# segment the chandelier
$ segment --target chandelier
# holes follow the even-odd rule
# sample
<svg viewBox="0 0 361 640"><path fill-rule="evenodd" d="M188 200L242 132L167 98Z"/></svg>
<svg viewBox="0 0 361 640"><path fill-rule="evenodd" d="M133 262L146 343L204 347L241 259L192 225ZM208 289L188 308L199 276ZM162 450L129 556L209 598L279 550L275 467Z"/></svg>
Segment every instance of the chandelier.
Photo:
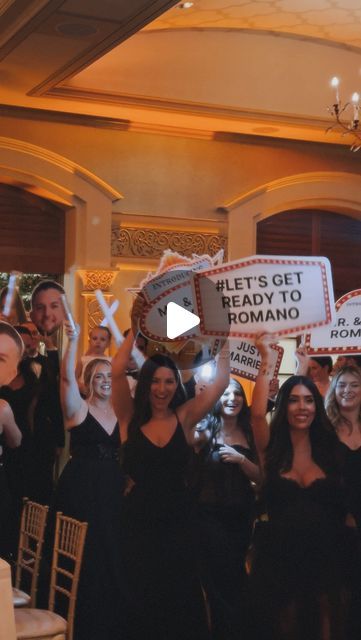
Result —
<svg viewBox="0 0 361 640"><path fill-rule="evenodd" d="M335 101L331 107L327 107L329 113L334 120L334 124L327 128L326 133L333 130L339 130L343 132L343 135L350 135L353 137L350 149L354 152L358 151L361 147L361 131L359 128L360 95L355 92L352 96L351 101L347 102L344 105L340 99L339 88L340 80L336 77L331 78L331 86L335 91ZM344 120L340 120L342 116L344 116Z"/></svg>

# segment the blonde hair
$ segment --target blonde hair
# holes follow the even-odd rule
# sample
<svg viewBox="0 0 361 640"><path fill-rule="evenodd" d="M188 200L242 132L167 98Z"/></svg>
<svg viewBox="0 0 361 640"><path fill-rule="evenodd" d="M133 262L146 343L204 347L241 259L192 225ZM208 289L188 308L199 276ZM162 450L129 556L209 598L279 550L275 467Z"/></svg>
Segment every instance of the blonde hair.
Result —
<svg viewBox="0 0 361 640"><path fill-rule="evenodd" d="M108 359L100 358L94 358L85 366L84 373L84 384L86 388L86 398L89 399L91 398L93 391L92 386L94 377L96 373L96 369L99 364L106 365L111 368L111 364Z"/></svg>
<svg viewBox="0 0 361 640"><path fill-rule="evenodd" d="M347 417L342 414L336 396L336 388L340 377L347 374L353 375L361 385L361 370L357 367L352 365L348 365L341 368L333 377L325 399L325 406L327 414L336 431L343 424L349 425L350 430L353 427ZM361 422L361 403L360 401L358 420Z"/></svg>

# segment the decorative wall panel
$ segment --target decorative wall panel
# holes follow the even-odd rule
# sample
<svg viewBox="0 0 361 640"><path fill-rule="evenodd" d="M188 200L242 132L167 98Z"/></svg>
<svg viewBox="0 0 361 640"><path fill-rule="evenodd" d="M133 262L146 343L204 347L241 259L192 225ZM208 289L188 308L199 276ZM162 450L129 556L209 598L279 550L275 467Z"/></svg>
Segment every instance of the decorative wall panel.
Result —
<svg viewBox="0 0 361 640"><path fill-rule="evenodd" d="M112 223L111 253L113 257L159 258L165 249L170 249L190 257L194 253L199 255L204 254L214 255L221 249L227 250L227 236L211 233L164 229L126 227L122 226L118 223Z"/></svg>

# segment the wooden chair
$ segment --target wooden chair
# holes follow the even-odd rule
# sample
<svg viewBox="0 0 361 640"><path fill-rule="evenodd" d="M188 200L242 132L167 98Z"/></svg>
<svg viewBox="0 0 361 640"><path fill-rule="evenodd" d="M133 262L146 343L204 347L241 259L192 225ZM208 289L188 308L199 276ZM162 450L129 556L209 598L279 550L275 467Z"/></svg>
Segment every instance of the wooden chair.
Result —
<svg viewBox="0 0 361 640"><path fill-rule="evenodd" d="M15 619L17 640L35 639L40 640L73 640L73 626L77 592L86 533L87 524L65 516L58 511L56 518L56 524L49 596L49 610L43 610L31 608L15 608ZM66 619L54 612L55 604L58 593L68 602Z"/></svg>
<svg viewBox="0 0 361 640"><path fill-rule="evenodd" d="M24 498L24 503L22 511L16 568L15 583L15 587L13 590L13 603L15 607L28 606L34 607L36 604L36 597L40 563L44 539L44 534L49 507L36 503ZM30 593L20 590L24 575L30 577Z"/></svg>

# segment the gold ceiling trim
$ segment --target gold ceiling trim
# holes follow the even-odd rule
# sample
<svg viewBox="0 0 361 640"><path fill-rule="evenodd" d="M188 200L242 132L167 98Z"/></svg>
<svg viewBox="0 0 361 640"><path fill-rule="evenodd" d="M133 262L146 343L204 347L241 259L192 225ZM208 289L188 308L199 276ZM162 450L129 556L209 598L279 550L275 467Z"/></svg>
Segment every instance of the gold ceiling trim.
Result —
<svg viewBox="0 0 361 640"><path fill-rule="evenodd" d="M66 86L51 89L46 95L53 98L78 101L82 101L115 106L119 108L131 109L135 111L134 116L130 120L128 131L146 133L197 138L225 142L240 142L239 136L249 136L253 138L292 140L305 141L309 143L347 145L347 141L341 133L334 131L329 131L326 136L326 130L329 126L329 118L324 118L295 116L294 114L243 109L219 104L196 103L190 101L172 100L156 97L111 93ZM183 129L183 125L160 125L156 122L141 124L137 121L136 110L149 111L149 118L154 120L153 112L157 112L160 119L165 114L178 114L189 118L188 122L191 126Z"/></svg>
<svg viewBox="0 0 361 640"><path fill-rule="evenodd" d="M208 140L212 140L214 135L212 130L193 129L188 127L172 126L164 125L157 123L142 123L123 118L117 118L104 116L88 115L71 112L63 112L54 110L14 106L4 104L0 104L0 116L34 121L47 122L54 122L58 124L63 124L75 126L82 126L100 129L161 135L166 135L174 137L190 138Z"/></svg>
<svg viewBox="0 0 361 640"><path fill-rule="evenodd" d="M184 100L170 100L166 98L120 93L114 93L63 85L49 90L46 94L47 97L53 97L71 100L78 100L138 108L172 112L180 112L189 114L214 117L214 116L237 120L244 119L258 123L262 121L290 125L319 128L325 129L329 122L329 118L318 118L310 116L306 118L287 113L269 112L262 110L249 110L220 104L200 103Z"/></svg>
<svg viewBox="0 0 361 640"><path fill-rule="evenodd" d="M298 118L284 114L253 112L245 110L232 110L226 115L227 107L208 105L198 105L198 113L186 112L183 102L181 107L186 115L197 117L195 124L200 123L199 127L192 127L181 125L165 125L158 122L141 122L124 118L80 114L72 112L62 112L55 110L13 106L0 103L0 116L44 122L54 122L67 125L91 127L99 129L124 131L134 133L168 136L231 143L251 143L256 139L282 138L284 140L305 140L310 143L347 145L345 137L336 132L329 132L326 136L325 129L329 124L329 120L308 119ZM225 129L227 125L225 120L237 123L234 127L235 131ZM200 117L215 120L207 126L207 122L199 120ZM166 113L166 105L158 111ZM78 100L77 96L69 99ZM115 195L115 199L123 196ZM139 104L135 109L141 108ZM204 109L203 114L199 109Z"/></svg>
<svg viewBox="0 0 361 640"><path fill-rule="evenodd" d="M5 117L44 122L54 122L58 124L65 124L79 126L93 127L99 129L107 129L125 131L129 130L131 122L126 119L108 117L104 116L90 115L78 113L28 107L23 107L4 104L0 104L0 116Z"/></svg>

